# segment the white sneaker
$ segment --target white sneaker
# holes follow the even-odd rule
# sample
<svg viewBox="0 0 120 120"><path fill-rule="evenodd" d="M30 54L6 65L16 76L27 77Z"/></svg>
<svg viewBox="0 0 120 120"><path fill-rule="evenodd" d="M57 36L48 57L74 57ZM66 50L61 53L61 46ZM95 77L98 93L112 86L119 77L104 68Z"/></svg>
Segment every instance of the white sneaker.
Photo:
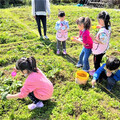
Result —
<svg viewBox="0 0 120 120"><path fill-rule="evenodd" d="M44 36L45 39L50 39L46 36Z"/></svg>
<svg viewBox="0 0 120 120"><path fill-rule="evenodd" d="M84 66L81 64L78 64L75 66L79 68L82 67Z"/></svg>
<svg viewBox="0 0 120 120"><path fill-rule="evenodd" d="M44 106L43 102L40 101L36 104L37 108L40 108Z"/></svg>
<svg viewBox="0 0 120 120"><path fill-rule="evenodd" d="M40 108L44 106L45 105L41 102L39 102L35 104L33 103L29 105L28 106L29 110L32 110L36 108Z"/></svg>

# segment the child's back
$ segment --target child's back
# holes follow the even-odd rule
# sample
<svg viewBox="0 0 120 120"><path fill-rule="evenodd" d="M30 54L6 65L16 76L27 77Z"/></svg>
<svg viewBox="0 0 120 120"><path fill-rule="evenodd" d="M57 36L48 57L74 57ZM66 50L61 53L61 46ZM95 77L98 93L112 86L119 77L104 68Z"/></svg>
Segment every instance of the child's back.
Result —
<svg viewBox="0 0 120 120"><path fill-rule="evenodd" d="M26 80L24 85L21 89L21 94L18 96L21 98L25 97L28 90L30 92L33 91L34 91L34 95L41 100L45 100L50 98L52 96L53 90L53 86L52 84L46 77L42 72L41 70L38 70L38 72L32 72L28 77Z"/></svg>
<svg viewBox="0 0 120 120"><path fill-rule="evenodd" d="M96 39L101 40L102 43L99 43L96 41L93 42L93 46L92 53L95 55L101 54L106 52L108 50L109 46L110 37L111 33L111 29L110 26L108 31L105 27L101 27L103 28L100 28L99 32L97 34Z"/></svg>

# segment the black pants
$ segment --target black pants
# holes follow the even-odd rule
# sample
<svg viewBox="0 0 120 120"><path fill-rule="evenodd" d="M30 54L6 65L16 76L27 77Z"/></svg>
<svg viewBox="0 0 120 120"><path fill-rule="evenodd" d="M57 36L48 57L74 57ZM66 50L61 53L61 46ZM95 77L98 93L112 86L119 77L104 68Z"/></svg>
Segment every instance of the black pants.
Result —
<svg viewBox="0 0 120 120"><path fill-rule="evenodd" d="M108 81L107 88L110 92L111 90L114 86L116 83L116 81L113 77L113 75L109 77L108 76L107 81Z"/></svg>
<svg viewBox="0 0 120 120"><path fill-rule="evenodd" d="M59 49L60 50L61 45L61 41L57 40L57 51ZM64 50L66 50L66 41L62 41L62 45Z"/></svg>
<svg viewBox="0 0 120 120"><path fill-rule="evenodd" d="M95 72L100 66L100 65L102 58L105 53L101 53L103 54L95 55L94 56L94 64Z"/></svg>
<svg viewBox="0 0 120 120"><path fill-rule="evenodd" d="M107 77L105 72L103 71L100 75L99 80L98 78L97 82L101 82L103 79L107 80L107 88L110 92L111 90L114 86L116 84L116 80L113 78L114 74L113 74L109 77Z"/></svg>
<svg viewBox="0 0 120 120"><path fill-rule="evenodd" d="M40 100L35 97L33 92L32 92L28 94L28 97L32 100L34 104L38 103Z"/></svg>
<svg viewBox="0 0 120 120"><path fill-rule="evenodd" d="M46 29L47 31L46 24L46 16L40 15L36 15L36 20L38 28L38 29L40 36L42 36L41 29L41 21L42 21L44 32L44 36L46 36Z"/></svg>

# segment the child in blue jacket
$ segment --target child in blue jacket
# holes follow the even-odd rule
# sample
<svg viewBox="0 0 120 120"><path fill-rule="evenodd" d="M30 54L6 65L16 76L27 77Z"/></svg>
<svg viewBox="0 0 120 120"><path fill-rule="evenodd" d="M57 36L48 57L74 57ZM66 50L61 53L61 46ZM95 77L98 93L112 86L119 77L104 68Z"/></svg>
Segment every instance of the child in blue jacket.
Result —
<svg viewBox="0 0 120 120"><path fill-rule="evenodd" d="M110 92L111 90L118 80L119 82L120 80L120 70L118 69L120 66L120 60L115 57L112 56L108 58L106 62L106 64L104 64L100 67L99 67L95 73L94 73L92 82L92 86L94 86L94 84L97 83L95 82L104 78L105 79L107 79L107 88Z"/></svg>

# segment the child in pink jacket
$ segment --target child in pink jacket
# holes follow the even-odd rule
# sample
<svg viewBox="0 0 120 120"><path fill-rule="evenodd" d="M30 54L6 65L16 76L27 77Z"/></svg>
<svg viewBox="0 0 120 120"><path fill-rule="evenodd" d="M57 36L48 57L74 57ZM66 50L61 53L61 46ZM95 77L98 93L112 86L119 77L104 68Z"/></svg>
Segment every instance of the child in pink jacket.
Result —
<svg viewBox="0 0 120 120"><path fill-rule="evenodd" d="M21 71L27 79L26 80L23 87L21 89L19 93L12 95L9 94L5 97L8 99L17 98L21 98L21 99L26 97L28 96L33 102L32 104L28 105L28 107L30 110L34 110L32 109L43 107L44 105L42 101L47 100L51 98L53 93L53 85L46 77L42 72L42 71L37 68L36 65L36 61L34 57L29 57L31 58L22 58L17 61L16 65L16 69Z"/></svg>

